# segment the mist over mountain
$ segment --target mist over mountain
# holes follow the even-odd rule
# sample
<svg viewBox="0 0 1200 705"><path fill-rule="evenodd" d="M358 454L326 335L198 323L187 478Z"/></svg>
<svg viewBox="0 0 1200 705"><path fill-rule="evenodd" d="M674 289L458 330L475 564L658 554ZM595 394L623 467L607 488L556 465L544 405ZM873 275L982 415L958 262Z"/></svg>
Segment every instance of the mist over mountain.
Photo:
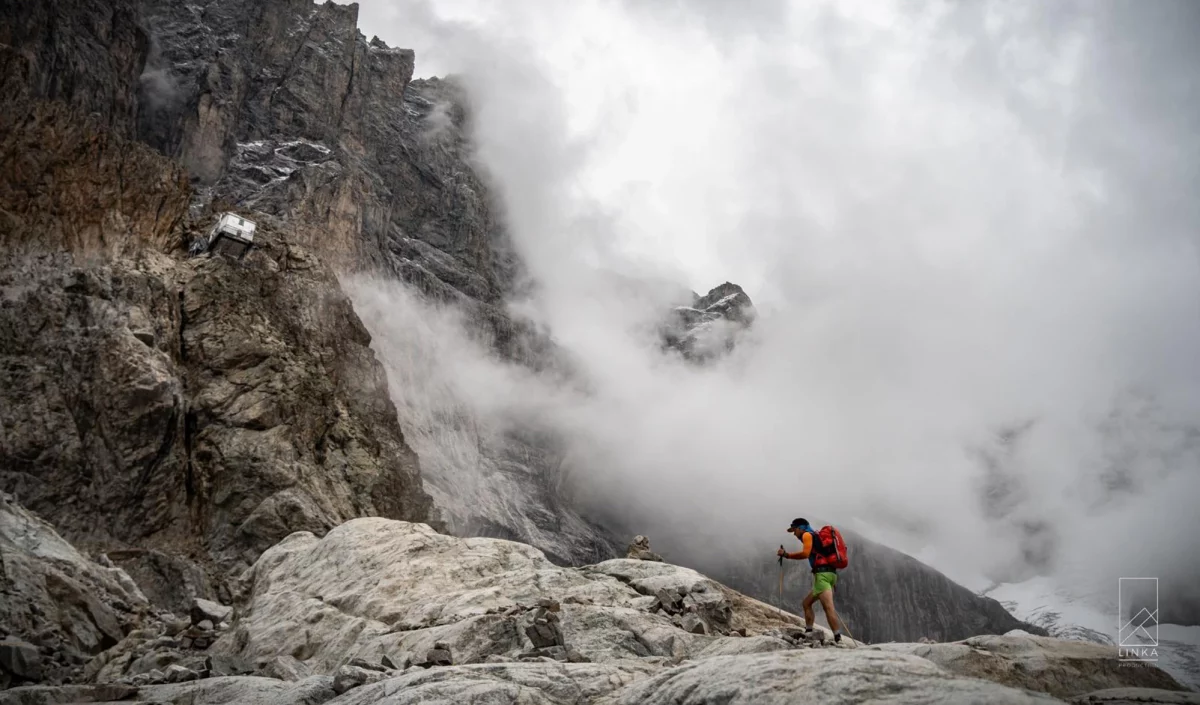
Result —
<svg viewBox="0 0 1200 705"><path fill-rule="evenodd" d="M919 556L975 588L1049 573L1088 592L1109 590L1120 575L1159 575L1166 609L1178 620L1194 624L1200 544L1191 505L1200 488L1200 405L1193 361L1200 350L1196 206L1200 145L1195 46L1196 8L1186 3L977 3L957 4L751 3L736 11L705 2L657 9L622 3L514 4L501 11L474 3L365 4L366 30L421 47L441 70L461 74L473 102L479 161L494 180L516 245L538 287L518 308L536 319L572 354L592 385L587 399L555 399L554 422L574 445L591 501L684 557L770 549L785 517L816 513ZM643 331L673 301L615 291L611 271L706 288L728 279L746 288L760 314L750 336L730 358L699 369L662 356Z"/></svg>
<svg viewBox="0 0 1200 705"><path fill-rule="evenodd" d="M641 702L793 702L802 691L832 702L1044 702L1070 698L1179 703L1197 683L1200 565L1194 504L1200 484L1200 404L1193 362L1200 347L1195 190L1200 154L1195 6L1182 3L749 3L400 3L293 0L38 0L0 5L0 596L0 703L111 701L158 703ZM846 638L799 628L809 566L775 560L794 516L841 528L853 556L835 589ZM1158 667L1123 668L1106 625L1118 576L1154 577L1165 652Z"/></svg>

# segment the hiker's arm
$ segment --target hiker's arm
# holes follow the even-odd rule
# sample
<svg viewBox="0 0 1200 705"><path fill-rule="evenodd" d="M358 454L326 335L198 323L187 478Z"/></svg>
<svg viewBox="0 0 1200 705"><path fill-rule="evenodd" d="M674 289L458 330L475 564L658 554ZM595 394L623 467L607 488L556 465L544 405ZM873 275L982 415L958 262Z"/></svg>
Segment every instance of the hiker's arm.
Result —
<svg viewBox="0 0 1200 705"><path fill-rule="evenodd" d="M795 560L800 560L807 559L811 553L812 545L812 536L808 533L804 533L802 539L802 551L798 553L788 553L787 558Z"/></svg>

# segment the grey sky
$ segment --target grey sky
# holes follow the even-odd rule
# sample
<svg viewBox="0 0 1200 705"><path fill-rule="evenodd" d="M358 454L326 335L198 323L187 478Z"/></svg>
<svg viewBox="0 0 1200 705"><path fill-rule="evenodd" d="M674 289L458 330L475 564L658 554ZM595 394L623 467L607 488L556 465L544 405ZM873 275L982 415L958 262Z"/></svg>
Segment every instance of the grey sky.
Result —
<svg viewBox="0 0 1200 705"><path fill-rule="evenodd" d="M1182 584L1200 568L1199 515L1191 509L1200 490L1200 265L1200 2L798 2L658 4L606 1L393 3L366 0L360 19L365 32L417 50L418 71L462 73L477 101L479 158L494 180L518 243L542 285L538 299L516 304L548 325L588 372L595 394L570 401L551 391L522 400L574 439L595 501L617 503L638 487L630 518L685 544L692 525L730 542L776 540L779 517L823 512L927 558L962 580L1017 575L1020 526L1048 522L1058 548L1053 569L1102 585L1131 566ZM661 359L636 331L662 304L613 285L612 272L679 282L702 291L726 279L742 284L763 310L754 342L715 370L692 371ZM990 470L979 456L1001 429L1032 421L1029 432ZM985 517L983 489L991 480L1007 484L1016 500ZM1133 551L1140 539L1112 527L1151 527L1163 538L1153 555Z"/></svg>

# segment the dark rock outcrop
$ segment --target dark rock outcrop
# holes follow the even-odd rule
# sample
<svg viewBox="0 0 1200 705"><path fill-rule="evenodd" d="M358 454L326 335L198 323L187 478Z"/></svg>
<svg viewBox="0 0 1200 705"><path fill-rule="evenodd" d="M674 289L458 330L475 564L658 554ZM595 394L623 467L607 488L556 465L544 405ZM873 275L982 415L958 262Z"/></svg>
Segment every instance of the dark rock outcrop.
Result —
<svg viewBox="0 0 1200 705"><path fill-rule="evenodd" d="M663 558L658 554L651 550L650 542L647 536L637 535L627 548L626 557L632 559L662 562Z"/></svg>
<svg viewBox="0 0 1200 705"><path fill-rule="evenodd" d="M133 137L139 108L138 86L150 43L131 0L100 2L93 0L3 0L0 5L0 87L6 106L31 97L60 102L77 114L89 117L118 138Z"/></svg>
<svg viewBox="0 0 1200 705"><path fill-rule="evenodd" d="M740 336L753 322L756 316L754 306L748 295L737 285L727 282L714 288L703 296L693 293L693 300L690 306L676 306L670 313L660 332L665 347L680 352L687 360L703 363L719 357L733 350Z"/></svg>
<svg viewBox="0 0 1200 705"><path fill-rule="evenodd" d="M70 535L97 546L154 548L170 553L213 558L228 571L247 565L260 551L294 530L322 531L355 516L429 517L430 499L422 492L417 458L404 442L381 368L369 347L370 340L332 274L301 249L267 242L240 266L220 259L183 260L147 253L140 262L114 261L95 265L64 254L14 260L0 274L8 294L0 304L4 436L0 445L0 481L29 507L52 519Z"/></svg>
<svg viewBox="0 0 1200 705"><path fill-rule="evenodd" d="M0 113L0 247L10 254L63 250L128 255L142 247L161 249L172 247L187 210L190 195L184 170L144 145L125 138L103 127L103 119L82 115L63 103L32 100L6 101Z"/></svg>
<svg viewBox="0 0 1200 705"><path fill-rule="evenodd" d="M0 493L0 689L29 682L60 682L79 676L85 661L120 642L130 631L158 621L149 603L126 573L117 568L90 560L57 534L54 528L16 503L10 495Z"/></svg>

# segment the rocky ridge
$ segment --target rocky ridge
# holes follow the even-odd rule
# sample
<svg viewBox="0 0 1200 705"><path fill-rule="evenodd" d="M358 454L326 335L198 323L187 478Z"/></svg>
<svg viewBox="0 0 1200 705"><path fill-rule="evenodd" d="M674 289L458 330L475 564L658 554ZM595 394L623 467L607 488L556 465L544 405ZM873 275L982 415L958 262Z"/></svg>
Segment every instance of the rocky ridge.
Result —
<svg viewBox="0 0 1200 705"><path fill-rule="evenodd" d="M69 702L106 697L145 703L316 703L357 704L437 702L622 703L786 703L815 698L822 702L957 703L966 701L1008 703L1062 702L1058 697L1105 702L1200 702L1157 668L1123 669L1106 647L1027 636L998 636L949 644L892 644L866 648L847 639L837 645L821 627L805 635L796 618L731 590L691 570L662 562L617 559L578 568L557 567L531 546L495 539L449 537L421 524L374 518L351 520L320 537L299 531L265 552L245 576L230 625L202 652L185 649L165 613L152 626L134 630L87 664L88 686L18 686L0 694L0 704ZM199 603L191 623L222 617L220 606Z"/></svg>
<svg viewBox="0 0 1200 705"><path fill-rule="evenodd" d="M726 282L710 290L704 297L692 291L692 303L686 306L677 306L672 309L660 332L665 347L677 351L690 361L701 363L708 362L732 351L737 344L739 337L753 324L756 314L751 298L736 284Z"/></svg>

